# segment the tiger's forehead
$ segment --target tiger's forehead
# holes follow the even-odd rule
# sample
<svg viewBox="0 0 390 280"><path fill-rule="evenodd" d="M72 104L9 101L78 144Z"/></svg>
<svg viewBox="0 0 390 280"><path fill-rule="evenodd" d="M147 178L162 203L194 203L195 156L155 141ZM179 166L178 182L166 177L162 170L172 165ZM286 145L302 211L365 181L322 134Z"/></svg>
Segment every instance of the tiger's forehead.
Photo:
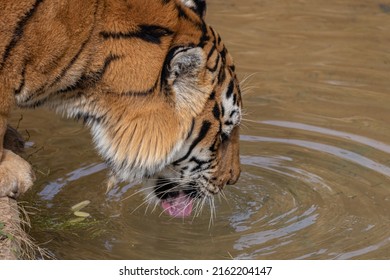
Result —
<svg viewBox="0 0 390 280"><path fill-rule="evenodd" d="M154 0L126 0L126 7L124 7L122 1L105 1L105 12L102 13L102 23L111 33L124 34L124 35L131 34L136 36L149 42L163 44L163 45L170 44L171 48L178 46L198 46L206 49L213 46L218 46L218 51L223 51L224 46L220 37L204 20L204 18L197 13L191 5L194 1L188 0L162 0L158 1Z"/></svg>

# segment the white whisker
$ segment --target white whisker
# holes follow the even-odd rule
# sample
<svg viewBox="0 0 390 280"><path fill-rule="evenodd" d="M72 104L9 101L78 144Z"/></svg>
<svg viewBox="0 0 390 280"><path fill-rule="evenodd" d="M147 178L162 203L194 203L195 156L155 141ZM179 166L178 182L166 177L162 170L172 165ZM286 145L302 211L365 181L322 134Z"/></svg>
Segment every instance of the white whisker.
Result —
<svg viewBox="0 0 390 280"><path fill-rule="evenodd" d="M240 84L240 87L244 86L248 81L249 83L249 79L253 77L258 74L259 74L259 72L256 72L252 73L248 75L242 79L241 80L239 84Z"/></svg>

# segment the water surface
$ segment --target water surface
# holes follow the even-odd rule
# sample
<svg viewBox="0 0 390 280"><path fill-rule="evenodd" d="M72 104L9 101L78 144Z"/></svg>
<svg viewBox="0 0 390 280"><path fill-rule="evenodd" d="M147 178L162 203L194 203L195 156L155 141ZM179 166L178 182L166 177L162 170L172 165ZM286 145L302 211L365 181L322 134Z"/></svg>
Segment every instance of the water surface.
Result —
<svg viewBox="0 0 390 280"><path fill-rule="evenodd" d="M143 204L143 194L138 192L143 186L130 184L106 194L104 182L107 172L103 163L92 147L88 131L75 121L63 119L45 110L15 112L13 116L13 124L24 114L19 129L28 129L30 147L27 153L37 172L38 179L33 190L23 197L30 208L32 224L31 235L57 258L64 259L390 259L390 41L390 3L377 1L349 0L301 0L297 1L247 0L209 0L208 21L218 30L236 61L237 69L243 83L245 113L241 139L242 176L238 183L225 189L226 199L216 200L217 216L210 226L210 212L206 207L201 216L193 219L173 219ZM84 210L92 215L83 222L70 222L75 218L69 209L73 205L84 200L92 201Z"/></svg>

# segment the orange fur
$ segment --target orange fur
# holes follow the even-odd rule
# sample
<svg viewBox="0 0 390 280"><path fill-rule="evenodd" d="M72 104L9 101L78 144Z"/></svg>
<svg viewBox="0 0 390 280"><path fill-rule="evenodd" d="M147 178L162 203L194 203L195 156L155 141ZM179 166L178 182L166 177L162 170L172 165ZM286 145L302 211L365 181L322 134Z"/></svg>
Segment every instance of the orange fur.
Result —
<svg viewBox="0 0 390 280"><path fill-rule="evenodd" d="M200 144L208 148L213 142L218 151L215 157L218 167L213 166L213 172L222 179L213 179L220 188L229 181L234 182L239 176L238 142L237 128L228 142L222 145L218 139L221 133L222 119L217 119L212 112L215 101L210 101L210 96L215 90L218 104L223 107L222 96L229 86L234 82L234 101L223 101L236 110L238 116L233 126L239 126L241 99L232 61L219 37L203 20L204 11L200 14L178 0L165 1L155 0L22 0L16 1L0 0L0 159L3 151L2 143L10 110L15 105L28 108L45 105L68 116L83 119L91 129L97 149L120 180L140 179L158 173L175 160L183 149L190 147L189 134L194 123L194 133L199 130L204 119L209 119L213 128ZM8 174L5 168L5 162L0 160L0 174ZM0 183L0 189L6 187Z"/></svg>

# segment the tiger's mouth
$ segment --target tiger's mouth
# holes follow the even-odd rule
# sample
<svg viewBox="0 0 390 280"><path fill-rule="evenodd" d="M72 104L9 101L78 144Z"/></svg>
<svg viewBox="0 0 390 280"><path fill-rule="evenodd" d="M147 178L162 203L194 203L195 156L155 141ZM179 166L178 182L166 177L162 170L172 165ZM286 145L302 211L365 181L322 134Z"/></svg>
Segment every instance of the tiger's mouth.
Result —
<svg viewBox="0 0 390 280"><path fill-rule="evenodd" d="M192 212L193 208L193 204L194 198L192 198L184 193L183 191L178 191L176 196L172 196L167 199L165 199L161 201L161 205L163 209L163 211L172 217L179 217L184 218L190 216Z"/></svg>
<svg viewBox="0 0 390 280"><path fill-rule="evenodd" d="M187 217L191 215L193 211L194 201L201 196L200 192L195 188L194 183L189 183L183 186L163 178L159 178L156 185L154 190L155 194L160 200L160 204L164 212L170 216L178 218L183 218Z"/></svg>

